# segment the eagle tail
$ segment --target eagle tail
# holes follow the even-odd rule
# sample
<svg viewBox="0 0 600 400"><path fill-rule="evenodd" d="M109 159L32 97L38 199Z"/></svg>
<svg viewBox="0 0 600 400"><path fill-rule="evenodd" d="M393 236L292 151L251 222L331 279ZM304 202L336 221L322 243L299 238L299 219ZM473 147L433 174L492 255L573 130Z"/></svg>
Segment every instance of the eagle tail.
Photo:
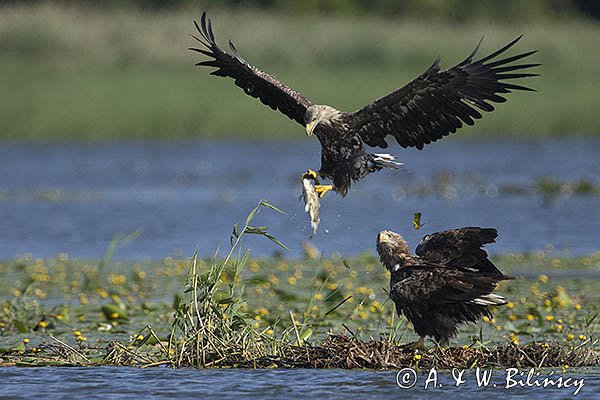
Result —
<svg viewBox="0 0 600 400"><path fill-rule="evenodd" d="M471 302L475 304L487 306L498 306L502 305L507 304L507 302L505 298L501 296L494 294L487 294L474 299Z"/></svg>
<svg viewBox="0 0 600 400"><path fill-rule="evenodd" d="M405 164L400 162L396 162L396 157L392 155L388 154L370 154L370 160L378 167L384 167L392 169L398 169L400 168Z"/></svg>

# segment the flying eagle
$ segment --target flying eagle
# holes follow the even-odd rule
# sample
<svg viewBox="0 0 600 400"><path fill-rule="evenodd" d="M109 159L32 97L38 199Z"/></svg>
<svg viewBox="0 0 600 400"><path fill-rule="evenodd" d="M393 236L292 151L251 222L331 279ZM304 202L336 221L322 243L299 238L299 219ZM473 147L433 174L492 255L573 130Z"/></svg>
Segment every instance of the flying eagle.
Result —
<svg viewBox="0 0 600 400"><path fill-rule="evenodd" d="M391 134L402 148L415 147L420 150L423 146L454 132L465 124L473 126L474 120L482 117L481 111L489 112L494 110L492 103L501 103L507 101L503 95L514 90L535 91L531 88L508 82L514 79L538 75L522 71L540 64L510 64L536 53L531 51L500 59L495 59L519 42L520 36L492 54L474 61L481 40L467 58L450 69L441 70L439 56L426 71L408 84L354 112L343 112L327 105L314 104L302 95L274 77L260 70L243 59L233 43L229 41L230 54L226 52L216 43L211 22L203 12L200 23L193 21L200 37L192 35L205 48L190 48L211 58L195 65L217 68L210 73L217 76L234 78L236 84L246 93L304 126L307 136L316 135L321 144L321 167L318 173L322 178L331 178L334 185L319 185L315 188L321 196L328 190L333 190L344 197L348 193L351 183L385 167L396 168L401 164L394 161L395 157L388 154L368 154L364 146L387 148L386 136Z"/></svg>
<svg viewBox="0 0 600 400"><path fill-rule="evenodd" d="M511 278L500 272L488 258L486 251L482 249L483 245L495 242L497 231L492 228L466 227L431 234L424 237L416 248L415 255L410 254L407 244L399 233L388 231L381 231L378 236L377 247L381 262L391 272L390 289L390 297L395 304L398 315L404 315L413 325L420 339L407 347L412 348L423 347L425 336L432 336L439 344L446 345L449 339L457 334L457 325L461 323L475 322L484 316L493 318L488 306L499 306L507 303L505 298L492 293L498 282Z"/></svg>

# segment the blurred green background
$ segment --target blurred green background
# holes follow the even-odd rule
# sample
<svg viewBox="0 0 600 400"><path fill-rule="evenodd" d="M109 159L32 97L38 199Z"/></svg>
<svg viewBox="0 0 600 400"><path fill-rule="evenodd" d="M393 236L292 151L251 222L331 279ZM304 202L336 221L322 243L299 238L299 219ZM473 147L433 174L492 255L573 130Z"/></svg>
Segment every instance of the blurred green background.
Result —
<svg viewBox="0 0 600 400"><path fill-rule="evenodd" d="M523 32L525 36L511 53L539 49L532 61L544 63L538 70L543 76L526 80L538 93L516 93L474 127L463 130L460 136L483 136L594 135L600 133L600 115L597 111L600 67L600 24L600 2L571 0L527 1L406 0L294 1L290 0L216 1L115 0L102 2L82 1L43 2L33 1L0 2L0 140L103 140L139 138L242 137L303 137L301 127L246 95L229 80L208 75L211 69L193 66L203 57L186 49L195 45L193 21L208 9L217 39L223 46L231 38L247 61L274 75L316 102L351 111L405 84L426 69L438 54L442 57L442 67L449 67L462 60L485 34L480 55L496 49Z"/></svg>

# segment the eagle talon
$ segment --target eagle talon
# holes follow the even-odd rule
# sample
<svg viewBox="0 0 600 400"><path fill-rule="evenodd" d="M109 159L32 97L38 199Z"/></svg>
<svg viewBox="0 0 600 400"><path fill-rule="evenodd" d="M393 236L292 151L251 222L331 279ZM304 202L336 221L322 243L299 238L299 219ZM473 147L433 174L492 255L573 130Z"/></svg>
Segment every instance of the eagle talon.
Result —
<svg viewBox="0 0 600 400"><path fill-rule="evenodd" d="M333 190L333 185L315 185L315 190L320 198L322 198L328 191Z"/></svg>
<svg viewBox="0 0 600 400"><path fill-rule="evenodd" d="M310 169L308 169L301 177L301 179L313 179L316 185L317 183L317 186L320 182L318 178L318 174L314 171Z"/></svg>

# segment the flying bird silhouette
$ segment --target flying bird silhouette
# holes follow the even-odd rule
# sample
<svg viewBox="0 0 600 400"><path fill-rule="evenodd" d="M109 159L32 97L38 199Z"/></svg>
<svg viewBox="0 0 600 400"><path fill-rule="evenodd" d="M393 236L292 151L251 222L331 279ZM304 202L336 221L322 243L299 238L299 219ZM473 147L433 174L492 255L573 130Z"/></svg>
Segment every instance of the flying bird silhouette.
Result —
<svg viewBox="0 0 600 400"><path fill-rule="evenodd" d="M389 154L367 153L365 146L387 148L386 136L391 135L402 148L413 147L419 149L461 128L463 124L472 125L476 119L482 118L481 111L490 112L494 110L492 103L501 103L507 100L502 96L514 90L535 91L528 87L512 83L514 79L536 76L537 74L522 71L540 65L535 63L511 64L535 53L530 51L504 58L496 59L520 41L521 35L498 50L478 60L473 60L482 40L465 59L453 67L446 70L441 70L439 56L426 71L403 87L396 90L353 112L344 112L327 105L315 104L296 91L274 77L260 70L242 58L235 45L229 40L230 53L226 52L216 43L211 21L204 12L199 23L193 21L200 36L192 35L203 47L191 49L211 58L195 65L217 68L210 73L217 76L233 78L236 85L242 88L246 94L256 98L273 109L278 110L304 127L308 136L316 135L321 144L321 166L317 174L322 178L333 179L333 185L320 185L314 186L320 196L332 189L342 196L346 195L353 181L357 181L369 174L385 168L397 169L402 164L395 161L395 157ZM316 179L317 173L307 170Z"/></svg>

